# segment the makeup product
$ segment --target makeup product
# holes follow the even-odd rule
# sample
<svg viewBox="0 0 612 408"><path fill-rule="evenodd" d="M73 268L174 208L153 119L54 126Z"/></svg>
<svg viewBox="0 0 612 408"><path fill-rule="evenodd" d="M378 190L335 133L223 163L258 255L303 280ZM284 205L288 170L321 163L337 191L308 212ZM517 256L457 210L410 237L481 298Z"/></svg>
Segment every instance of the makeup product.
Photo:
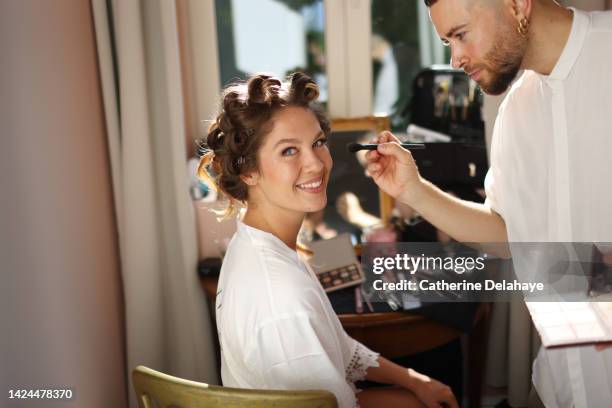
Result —
<svg viewBox="0 0 612 408"><path fill-rule="evenodd" d="M363 299L365 299L365 302L370 312L370 313L374 313L374 309L369 299L369 295L365 293L362 286L359 286L359 289L361 293Z"/></svg>
<svg viewBox="0 0 612 408"><path fill-rule="evenodd" d="M346 265L329 270L318 272L316 272L317 277L326 292L330 292L336 290L356 285L360 285L364 280L359 263L357 263Z"/></svg>
<svg viewBox="0 0 612 408"><path fill-rule="evenodd" d="M393 291L389 290L384 290L385 300L389 306L394 312L401 308L402 304L401 303ZM381 276L383 283L396 283L396 279L392 272L386 271Z"/></svg>
<svg viewBox="0 0 612 408"><path fill-rule="evenodd" d="M351 239L348 234L341 234L333 238L326 240L313 241L309 245L314 255L308 261L310 266L326 292L329 292L347 287L360 285L365 279L361 266L355 254Z"/></svg>
<svg viewBox="0 0 612 408"><path fill-rule="evenodd" d="M355 290L355 303L356 311L359 315L363 313L363 303L361 291L361 287L356 285Z"/></svg>
<svg viewBox="0 0 612 408"><path fill-rule="evenodd" d="M355 153L359 151L364 150L370 151L377 150L378 144L369 144L349 143L347 146L348 152ZM425 144L417 143L401 143L401 147L411 150L424 149L426 148Z"/></svg>
<svg viewBox="0 0 612 408"><path fill-rule="evenodd" d="M419 308L421 307L421 301L413 294L405 291L400 292L402 304L402 308L404 311ZM400 281L404 281L408 280L403 272L397 272L397 277Z"/></svg>
<svg viewBox="0 0 612 408"><path fill-rule="evenodd" d="M563 347L590 344L604 343L612 341L612 303L609 301L612 297L608 294L599 296L599 300L593 300L586 302L529 301L525 302L542 341L542 345L546 348Z"/></svg>

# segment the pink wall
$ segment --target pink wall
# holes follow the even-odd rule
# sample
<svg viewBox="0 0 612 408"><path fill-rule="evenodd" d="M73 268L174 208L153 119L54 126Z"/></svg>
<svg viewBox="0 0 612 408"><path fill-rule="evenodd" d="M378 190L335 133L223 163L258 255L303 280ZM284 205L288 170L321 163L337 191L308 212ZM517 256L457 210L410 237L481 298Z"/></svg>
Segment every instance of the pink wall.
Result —
<svg viewBox="0 0 612 408"><path fill-rule="evenodd" d="M0 249L0 375L1 401L5 401L7 388L70 386L74 389L76 400L74 404L35 403L34 406L123 407L127 406L122 293L109 167L90 2L81 0L3 0L0 4Z"/></svg>

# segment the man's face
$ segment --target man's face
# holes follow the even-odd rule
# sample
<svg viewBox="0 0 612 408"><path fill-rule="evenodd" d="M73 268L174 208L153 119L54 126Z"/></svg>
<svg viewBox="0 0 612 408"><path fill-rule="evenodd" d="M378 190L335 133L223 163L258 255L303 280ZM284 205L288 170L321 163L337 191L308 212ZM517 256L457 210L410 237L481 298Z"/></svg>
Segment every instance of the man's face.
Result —
<svg viewBox="0 0 612 408"><path fill-rule="evenodd" d="M496 95L505 92L520 70L527 43L526 38L520 35L516 28L518 24L506 8L502 0L439 0L430 7L430 16L438 34L444 43L451 47L451 63L453 67L462 69L479 84L485 93Z"/></svg>

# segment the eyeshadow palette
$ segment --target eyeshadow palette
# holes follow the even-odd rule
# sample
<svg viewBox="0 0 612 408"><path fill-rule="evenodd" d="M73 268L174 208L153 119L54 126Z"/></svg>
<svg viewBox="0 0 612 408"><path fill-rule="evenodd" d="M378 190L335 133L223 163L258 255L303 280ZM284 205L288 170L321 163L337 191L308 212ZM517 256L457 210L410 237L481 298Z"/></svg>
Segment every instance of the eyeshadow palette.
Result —
<svg viewBox="0 0 612 408"><path fill-rule="evenodd" d="M332 291L360 284L364 281L363 273L359 264L355 263L316 273L318 279L326 292L332 292Z"/></svg>
<svg viewBox="0 0 612 408"><path fill-rule="evenodd" d="M309 265L317 277L326 292L331 292L340 289L360 284L365 280L359 261L356 256L354 248L349 234L340 234L333 238L325 240L313 241L310 245L313 255L308 261Z"/></svg>
<svg viewBox="0 0 612 408"><path fill-rule="evenodd" d="M548 348L585 344L592 344L612 341L612 302L526 302L529 311L544 346Z"/></svg>

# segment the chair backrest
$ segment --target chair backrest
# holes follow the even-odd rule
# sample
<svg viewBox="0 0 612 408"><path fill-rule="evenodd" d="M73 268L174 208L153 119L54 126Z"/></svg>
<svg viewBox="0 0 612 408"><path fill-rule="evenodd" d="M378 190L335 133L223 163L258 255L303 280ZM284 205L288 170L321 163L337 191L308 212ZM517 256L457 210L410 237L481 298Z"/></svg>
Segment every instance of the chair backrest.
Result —
<svg viewBox="0 0 612 408"><path fill-rule="evenodd" d="M143 366L138 366L132 373L134 387L140 408L174 408L225 407L229 408L250 407L299 408L337 408L337 402L335 397L330 391L302 391L241 389L217 386L183 379L162 373Z"/></svg>

